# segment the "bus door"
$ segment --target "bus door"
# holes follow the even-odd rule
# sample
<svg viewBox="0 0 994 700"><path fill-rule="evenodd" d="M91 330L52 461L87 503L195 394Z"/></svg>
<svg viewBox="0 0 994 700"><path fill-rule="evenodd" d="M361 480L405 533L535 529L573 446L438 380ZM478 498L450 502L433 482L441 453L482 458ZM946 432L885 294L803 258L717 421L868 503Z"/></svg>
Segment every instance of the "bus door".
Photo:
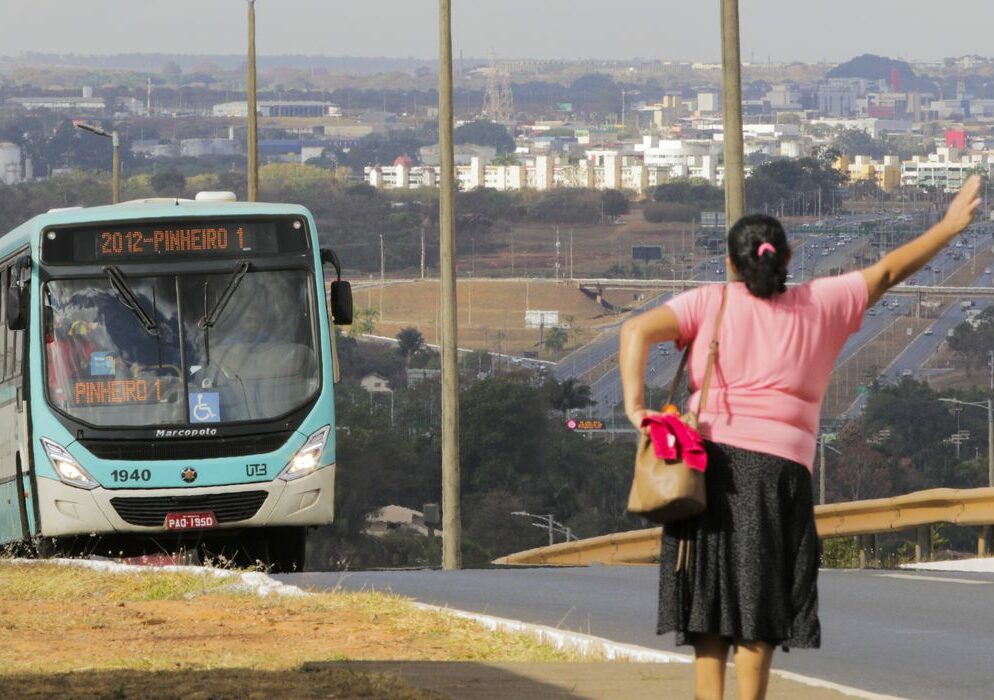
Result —
<svg viewBox="0 0 994 700"><path fill-rule="evenodd" d="M25 363L26 353L27 321L30 264L25 265L25 258L19 255L0 263L0 362L0 542L25 541L37 531L34 481L28 435L28 409L25 382L27 375Z"/></svg>

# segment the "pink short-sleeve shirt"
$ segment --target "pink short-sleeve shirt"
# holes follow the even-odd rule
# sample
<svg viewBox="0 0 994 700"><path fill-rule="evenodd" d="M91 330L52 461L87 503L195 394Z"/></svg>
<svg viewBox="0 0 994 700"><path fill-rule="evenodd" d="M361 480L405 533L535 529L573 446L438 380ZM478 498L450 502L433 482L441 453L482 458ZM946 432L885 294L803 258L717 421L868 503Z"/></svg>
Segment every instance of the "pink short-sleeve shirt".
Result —
<svg viewBox="0 0 994 700"><path fill-rule="evenodd" d="M719 336L719 354L706 409L700 417L701 434L707 439L746 449L780 456L813 468L821 405L834 363L849 335L859 330L868 302L868 288L860 271L833 277L820 278L793 287L769 300L752 296L741 281L729 283L727 305ZM691 393L689 410L699 407L701 386L716 317L720 306L722 285L705 285L673 297L668 304L679 320L678 347L693 342L688 368Z"/></svg>

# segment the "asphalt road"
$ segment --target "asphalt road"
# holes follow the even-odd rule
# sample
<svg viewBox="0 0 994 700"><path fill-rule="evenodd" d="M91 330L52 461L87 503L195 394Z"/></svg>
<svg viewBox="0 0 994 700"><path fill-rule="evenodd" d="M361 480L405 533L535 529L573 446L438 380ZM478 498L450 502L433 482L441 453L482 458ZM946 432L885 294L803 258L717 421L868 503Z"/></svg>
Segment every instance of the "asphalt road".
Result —
<svg viewBox="0 0 994 700"><path fill-rule="evenodd" d="M994 574L822 570L819 583L823 649L777 652L774 667L866 690L915 699L974 700L994 697ZM618 641L690 654L690 647L674 647L671 633L660 637L654 634L657 577L655 567L599 567L445 571L341 572L282 575L275 578L306 588L390 591L429 603L579 631Z"/></svg>
<svg viewBox="0 0 994 700"><path fill-rule="evenodd" d="M825 222L842 228L836 231L814 229L790 233L795 248L790 267L791 276L796 281L803 281L845 264L859 246L865 244L866 236L853 232L845 233L849 226L878 220L876 216L847 217L843 222ZM880 304L869 311L860 330L851 336L840 352L837 365L852 355L912 307L913 299L902 296L888 296L884 299L888 305ZM558 363L554 372L559 380L580 375L617 354L618 348L617 327L605 332L593 342L575 351ZM988 242L987 234L977 230L962 239L963 247L958 249L951 245L938 254L930 266L932 270L919 272L911 283L927 286L939 285L962 265L968 264L970 253ZM592 416L605 417L612 415L612 408L623 400L620 373L617 367L613 367L591 383L591 396L595 403L589 411ZM678 366L679 354L669 344L654 348L647 361L646 376L647 384L659 387L668 387ZM889 368L884 379L898 378L904 369L918 370L929 355L928 350L934 351L943 338L922 335L912 341L916 348ZM723 279L723 267L717 257L696 265L691 278L714 282ZM950 310L949 315L935 324L933 336L948 330L947 324L956 325L956 312ZM641 312L664 303L671 295L661 294L648 300L635 311ZM850 417L858 416L866 400L861 396L846 413ZM992 285L990 275L978 277L974 286ZM966 256L967 262L955 260L952 255ZM920 355L922 361L914 363Z"/></svg>

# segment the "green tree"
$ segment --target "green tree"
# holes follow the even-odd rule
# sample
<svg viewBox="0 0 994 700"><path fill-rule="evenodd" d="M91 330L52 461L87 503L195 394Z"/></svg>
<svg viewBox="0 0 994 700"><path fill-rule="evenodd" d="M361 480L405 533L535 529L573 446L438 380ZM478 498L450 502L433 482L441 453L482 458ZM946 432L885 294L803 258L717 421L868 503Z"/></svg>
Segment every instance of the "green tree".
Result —
<svg viewBox="0 0 994 700"><path fill-rule="evenodd" d="M498 155L492 159L491 164L499 166L502 165L509 166L518 165L518 160L515 154L511 152L506 152Z"/></svg>
<svg viewBox="0 0 994 700"><path fill-rule="evenodd" d="M170 196L179 197L183 192L186 185L186 178L178 171L174 169L170 169L157 172L150 177L150 184L157 194L161 196Z"/></svg>
<svg viewBox="0 0 994 700"><path fill-rule="evenodd" d="M653 192L653 199L657 202L690 205L695 207L699 210L719 210L724 208L724 193L723 189L709 184L706 180L698 178L691 179L677 179L656 186Z"/></svg>
<svg viewBox="0 0 994 700"><path fill-rule="evenodd" d="M544 346L547 349L554 352L558 352L562 351L568 341L568 335L565 330L557 326L551 328L545 333Z"/></svg>
<svg viewBox="0 0 994 700"><path fill-rule="evenodd" d="M352 338L357 338L370 333L374 330L379 313L375 309L369 308L361 308L355 310L352 324L349 328L348 335Z"/></svg>
<svg viewBox="0 0 994 700"><path fill-rule="evenodd" d="M398 343L398 349L400 353L407 361L424 347L424 339L422 334L416 327L406 327L399 332L396 336Z"/></svg>
<svg viewBox="0 0 994 700"><path fill-rule="evenodd" d="M831 148L845 155L852 157L859 155L865 155L878 160L890 152L890 145L886 140L876 139L863 130L854 128L844 130L833 140Z"/></svg>
<svg viewBox="0 0 994 700"><path fill-rule="evenodd" d="M591 390L589 386L581 383L573 377L560 382L550 377L543 386L549 402L552 407L562 412L564 420L568 417L570 410L588 407L594 404L591 395Z"/></svg>
<svg viewBox="0 0 994 700"><path fill-rule="evenodd" d="M468 143L478 145L494 147L498 154L513 153L516 147L513 139L504 126L494 122L483 120L478 120L463 124L453 130L453 142L457 144Z"/></svg>
<svg viewBox="0 0 994 700"><path fill-rule="evenodd" d="M621 191L613 189L603 190L601 197L602 206L604 214L609 217L614 217L629 213L630 208L629 202L627 198Z"/></svg>

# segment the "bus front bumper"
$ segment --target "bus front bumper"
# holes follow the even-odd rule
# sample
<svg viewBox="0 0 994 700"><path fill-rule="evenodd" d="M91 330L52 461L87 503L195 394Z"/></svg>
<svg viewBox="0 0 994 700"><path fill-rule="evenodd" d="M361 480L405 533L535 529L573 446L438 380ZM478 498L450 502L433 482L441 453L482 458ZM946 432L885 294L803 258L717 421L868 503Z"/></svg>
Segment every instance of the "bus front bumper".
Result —
<svg viewBox="0 0 994 700"><path fill-rule="evenodd" d="M219 497L217 518L221 521L211 530L185 531L205 533L215 530L261 527L323 525L333 522L334 504L335 463L288 483L278 478L268 482L197 488L147 489L108 489L101 487L86 491L54 479L38 477L37 484L42 537L130 532L141 533L166 532L164 513L159 524L135 524L135 519L147 523L153 518L156 522L162 508L160 499L174 497L180 505L167 507L168 512L202 512L211 510L211 497ZM225 520L219 509L231 507L232 499L251 501L251 492L265 492L265 498L252 516ZM183 498L201 497L196 506L182 505ZM252 510L252 503L242 506L243 510ZM128 505L121 506L124 498Z"/></svg>

